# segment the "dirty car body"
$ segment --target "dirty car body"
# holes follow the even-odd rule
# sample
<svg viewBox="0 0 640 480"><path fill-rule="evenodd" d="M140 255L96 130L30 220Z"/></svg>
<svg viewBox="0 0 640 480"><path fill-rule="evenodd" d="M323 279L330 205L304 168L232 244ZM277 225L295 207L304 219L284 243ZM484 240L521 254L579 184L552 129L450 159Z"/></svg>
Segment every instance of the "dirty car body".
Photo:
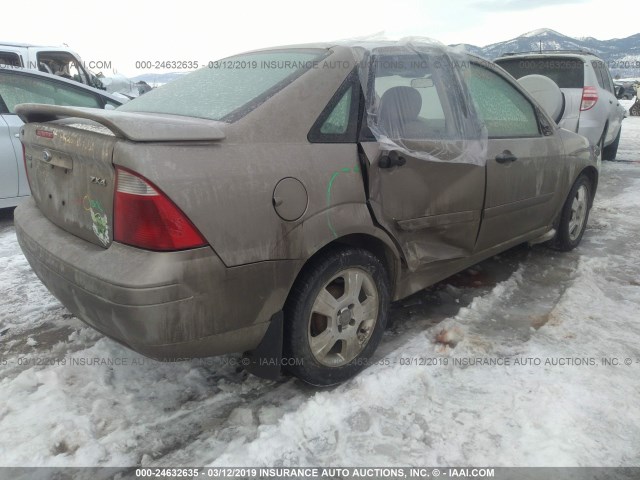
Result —
<svg viewBox="0 0 640 480"><path fill-rule="evenodd" d="M408 49L410 58L420 60L408 68L394 45L366 47L318 44L257 51L227 59L150 93L112 112L27 104L18 108L26 124L21 135L33 198L16 209L15 220L19 243L37 275L59 300L84 322L136 351L158 359L193 358L236 352L266 352L303 357L305 365L291 371L310 383L331 385L356 373L375 348L385 324L388 302L411 294L481 260L523 242L550 239L563 221L565 205L578 180L587 178L586 214L598 184L593 152L584 138L559 128L510 77L492 65L469 56L463 67L447 60L447 54L432 46Z"/></svg>

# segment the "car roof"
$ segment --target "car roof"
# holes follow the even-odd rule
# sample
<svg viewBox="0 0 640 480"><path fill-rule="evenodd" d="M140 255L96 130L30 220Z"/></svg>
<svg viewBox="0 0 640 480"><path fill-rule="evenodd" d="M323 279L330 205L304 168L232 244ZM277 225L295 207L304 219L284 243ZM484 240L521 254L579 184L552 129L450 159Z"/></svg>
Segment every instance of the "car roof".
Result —
<svg viewBox="0 0 640 480"><path fill-rule="evenodd" d="M49 45L33 44L22 42L14 42L0 41L0 47L6 46L10 47L25 48L44 48L54 50L72 50L68 46L64 45L59 45L57 46L53 45Z"/></svg>
<svg viewBox="0 0 640 480"><path fill-rule="evenodd" d="M36 45L26 43L14 42L10 42L0 41L0 46L20 47L32 47Z"/></svg>
<svg viewBox="0 0 640 480"><path fill-rule="evenodd" d="M107 92L107 91L98 89L84 84L71 79L69 79L56 75L38 71L36 70L32 70L19 67L3 67L0 71L3 72L15 72L29 76L38 77L46 79L50 79L65 83L84 90L99 94L119 104L123 103L122 99Z"/></svg>
<svg viewBox="0 0 640 480"><path fill-rule="evenodd" d="M449 46L445 45L433 40L425 39L423 40L413 40L410 42L402 40L398 41L388 40L350 40L331 42L321 42L301 44L282 45L253 50L232 55L233 56L257 52L264 52L281 50L304 49L313 49L332 50L336 51L345 49L360 48L369 49L401 47L409 45L414 45L424 47L431 47L435 49L441 49L451 53L454 56L461 55L477 61L490 63L495 65L493 60L465 51L459 51Z"/></svg>

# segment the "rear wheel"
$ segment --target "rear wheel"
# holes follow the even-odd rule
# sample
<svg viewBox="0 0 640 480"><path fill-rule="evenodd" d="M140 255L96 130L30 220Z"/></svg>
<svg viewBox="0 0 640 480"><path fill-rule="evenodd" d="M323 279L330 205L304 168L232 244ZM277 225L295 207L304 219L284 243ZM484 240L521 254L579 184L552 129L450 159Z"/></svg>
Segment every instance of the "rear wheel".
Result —
<svg viewBox="0 0 640 480"><path fill-rule="evenodd" d="M332 249L325 255L311 263L296 282L285 307L285 326L284 353L289 362L288 371L308 383L320 386L327 386L345 381L363 369L380 342L386 325L390 293L388 274L383 263L371 253L362 249Z"/></svg>
<svg viewBox="0 0 640 480"><path fill-rule="evenodd" d="M563 207L556 236L552 243L554 247L562 251L569 251L577 247L581 240L587 225L588 217L591 205L591 191L592 187L591 182L586 175L581 175L575 182Z"/></svg>
<svg viewBox="0 0 640 480"><path fill-rule="evenodd" d="M621 127L619 132L614 142L608 146L603 148L602 156L603 160L611 161L615 160L617 153L620 139L621 135Z"/></svg>

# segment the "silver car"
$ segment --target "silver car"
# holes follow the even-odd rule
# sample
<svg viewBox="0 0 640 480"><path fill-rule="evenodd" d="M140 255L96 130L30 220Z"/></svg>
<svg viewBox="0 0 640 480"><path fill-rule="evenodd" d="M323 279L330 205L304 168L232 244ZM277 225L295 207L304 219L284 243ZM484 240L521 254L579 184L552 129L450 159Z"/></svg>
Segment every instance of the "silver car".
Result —
<svg viewBox="0 0 640 480"><path fill-rule="evenodd" d="M122 104L121 100L101 90L83 85L75 81L66 79L59 76L16 68L6 67L0 69L0 208L13 207L30 194L24 167L22 146L18 135L24 122L15 114L14 107L21 103L41 103L54 105L105 108L109 105L114 108Z"/></svg>
<svg viewBox="0 0 640 480"><path fill-rule="evenodd" d="M625 116L625 109L620 104L616 95L616 90L608 68L603 60L594 54L584 51L562 51L550 52L544 51L540 53L509 54L494 61L517 79L534 74L543 75L552 79L561 89L564 99L564 107L556 120L561 127L587 137L591 145L598 146L603 160L615 160L621 133L621 123Z"/></svg>

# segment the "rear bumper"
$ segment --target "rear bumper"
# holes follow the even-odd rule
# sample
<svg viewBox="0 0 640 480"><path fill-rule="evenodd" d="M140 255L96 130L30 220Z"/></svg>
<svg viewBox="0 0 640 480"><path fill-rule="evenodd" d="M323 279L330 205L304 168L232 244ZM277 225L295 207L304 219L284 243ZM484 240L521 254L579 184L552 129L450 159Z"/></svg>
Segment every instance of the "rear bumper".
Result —
<svg viewBox="0 0 640 480"><path fill-rule="evenodd" d="M268 327L271 316L281 308L296 269L292 262L265 262L243 267L227 268L209 247L177 252L151 252L113 242L107 250L65 232L43 216L33 200L29 199L17 208L14 216L18 240L25 255L36 274L52 293L77 317L104 334L149 357L165 360L200 357L252 350L259 344Z"/></svg>

